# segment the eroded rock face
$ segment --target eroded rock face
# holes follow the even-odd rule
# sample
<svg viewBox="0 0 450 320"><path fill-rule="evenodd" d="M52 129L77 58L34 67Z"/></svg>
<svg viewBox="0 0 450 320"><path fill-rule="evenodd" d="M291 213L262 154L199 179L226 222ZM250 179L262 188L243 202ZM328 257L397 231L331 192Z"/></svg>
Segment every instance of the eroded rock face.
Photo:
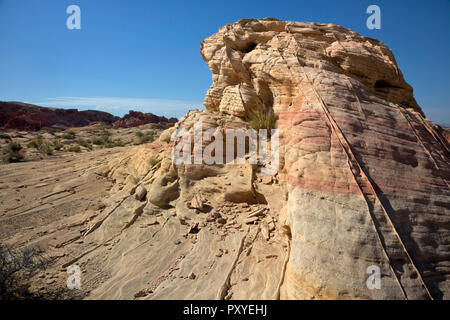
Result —
<svg viewBox="0 0 450 320"><path fill-rule="evenodd" d="M448 142L450 143L450 127L442 127L440 131L441 133Z"/></svg>
<svg viewBox="0 0 450 320"><path fill-rule="evenodd" d="M278 128L281 132L282 157L288 185L287 215L292 239L290 255L281 297L290 299L301 298L329 299L338 298L376 298L409 299L450 298L449 197L449 146L447 141L430 121L425 119L413 96L412 89L405 81L389 48L379 41L361 36L350 30L331 24L288 22L272 19L254 20L248 19L225 26L202 43L201 54L213 73L213 83L205 98L204 104L208 110L243 117L258 109L273 109L278 117ZM381 290L369 290L366 284L367 268L373 265L381 268Z"/></svg>
<svg viewBox="0 0 450 320"><path fill-rule="evenodd" d="M83 297L92 299L450 299L450 235L449 146L443 129L425 119L388 48L378 41L362 37L347 29L333 25L262 20L242 20L222 28L202 44L202 55L213 73L213 83L205 99L206 110L192 110L150 144L115 150L97 150L71 157L71 163L50 160L36 169L33 163L12 164L2 177L0 192L4 201L0 241L23 245L38 244L48 255L58 257L53 273L58 275L54 285L66 290L66 268L75 263L83 269ZM271 176L262 174L263 164L199 164L174 163L170 155L182 142L169 140L179 128L193 135L196 123L201 122L203 130L247 129L254 111L275 111L280 135L280 169ZM378 270L382 273L379 290L369 276ZM21 182L32 167L34 172L26 187ZM206 150L209 141L203 140L201 151ZM39 277L34 285L39 288L44 280ZM85 211L77 203L88 203ZM55 219L62 212L65 218ZM23 203L17 205L19 194Z"/></svg>

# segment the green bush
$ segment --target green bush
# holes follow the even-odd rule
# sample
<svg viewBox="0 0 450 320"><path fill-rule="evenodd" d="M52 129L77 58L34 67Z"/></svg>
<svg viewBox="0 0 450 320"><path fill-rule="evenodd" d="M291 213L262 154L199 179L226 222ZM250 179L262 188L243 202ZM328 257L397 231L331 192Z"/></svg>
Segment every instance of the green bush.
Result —
<svg viewBox="0 0 450 320"><path fill-rule="evenodd" d="M148 131L145 133L144 133L140 131L136 131L135 134L138 138L138 140L135 144L137 145L146 143L151 142L152 142L155 140L152 132Z"/></svg>
<svg viewBox="0 0 450 320"><path fill-rule="evenodd" d="M276 128L276 124L277 118L272 109L268 110L255 109L254 111L250 112L248 116L247 115L246 120L250 125L250 126L258 132L259 132L260 129L266 129L268 133L269 137L271 133L271 130Z"/></svg>
<svg viewBox="0 0 450 320"><path fill-rule="evenodd" d="M124 145L123 141L119 138L117 139L116 139L112 142L116 145L114 146L124 146Z"/></svg>
<svg viewBox="0 0 450 320"><path fill-rule="evenodd" d="M23 147L19 144L14 142L10 142L7 146L5 152L4 161L7 162L17 162L22 161L24 157L21 151Z"/></svg>
<svg viewBox="0 0 450 320"><path fill-rule="evenodd" d="M124 142L119 138L117 139L111 140L110 136L106 135L101 135L103 136L93 138L92 143L96 145L104 145L104 147L108 148L112 148L118 146L124 146Z"/></svg>
<svg viewBox="0 0 450 320"><path fill-rule="evenodd" d="M71 130L69 130L69 131L62 134L62 138L68 140L73 140L75 137L75 132Z"/></svg>
<svg viewBox="0 0 450 320"><path fill-rule="evenodd" d="M52 155L53 153L53 149L49 143L43 143L39 149L41 152L47 155Z"/></svg>
<svg viewBox="0 0 450 320"><path fill-rule="evenodd" d="M53 149L49 143L42 141L44 140L40 137L33 139L32 141L27 144L27 148L34 148L47 155L52 155L53 153Z"/></svg>
<svg viewBox="0 0 450 320"><path fill-rule="evenodd" d="M63 144L60 144L62 143L58 140L55 140L53 143L53 145L54 149L58 151L62 149L63 148Z"/></svg>
<svg viewBox="0 0 450 320"><path fill-rule="evenodd" d="M43 143L43 142L42 138L39 137L34 139L26 145L28 149L29 148L33 148L40 149Z"/></svg>
<svg viewBox="0 0 450 320"><path fill-rule="evenodd" d="M78 153L81 152L81 149L79 145L72 145L74 146L70 146L68 149L69 152L74 152Z"/></svg>
<svg viewBox="0 0 450 320"><path fill-rule="evenodd" d="M102 145L106 142L101 138L99 137L95 137L94 139L93 137L92 143L95 145Z"/></svg>
<svg viewBox="0 0 450 320"><path fill-rule="evenodd" d="M149 161L149 163L152 168L159 163L159 160L155 158L150 158Z"/></svg>
<svg viewBox="0 0 450 320"><path fill-rule="evenodd" d="M140 144L149 143L147 142L152 142L154 141L154 137L153 135L149 135L145 134L146 135L142 135L139 139Z"/></svg>
<svg viewBox="0 0 450 320"><path fill-rule="evenodd" d="M112 148L116 146L113 141L109 140L110 141L106 142L104 146L106 147L104 148Z"/></svg>
<svg viewBox="0 0 450 320"><path fill-rule="evenodd" d="M92 149L92 146L90 140L78 139L77 142L79 145L89 149Z"/></svg>

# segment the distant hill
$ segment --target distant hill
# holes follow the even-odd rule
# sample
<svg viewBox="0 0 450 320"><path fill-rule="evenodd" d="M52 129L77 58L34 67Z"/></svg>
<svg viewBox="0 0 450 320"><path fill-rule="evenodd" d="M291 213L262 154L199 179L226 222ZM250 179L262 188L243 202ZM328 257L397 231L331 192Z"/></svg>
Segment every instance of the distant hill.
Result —
<svg viewBox="0 0 450 320"><path fill-rule="evenodd" d="M120 127L125 128L134 127L142 125L149 123L175 123L178 121L176 118L172 118L168 119L164 117L157 116L151 113L144 113L130 110L131 111L122 118L118 120L114 123L114 127Z"/></svg>
<svg viewBox="0 0 450 320"><path fill-rule="evenodd" d="M96 123L100 123L113 124L118 127L131 127L151 123L158 123L177 122L175 118L168 119L164 117L156 116L150 113L145 113L131 111L123 118L118 117L106 112L93 110L79 111L76 109L66 109L50 108L19 102L0 102L0 129L5 130L13 130L36 131L43 129L54 128L65 129L71 127L81 127Z"/></svg>

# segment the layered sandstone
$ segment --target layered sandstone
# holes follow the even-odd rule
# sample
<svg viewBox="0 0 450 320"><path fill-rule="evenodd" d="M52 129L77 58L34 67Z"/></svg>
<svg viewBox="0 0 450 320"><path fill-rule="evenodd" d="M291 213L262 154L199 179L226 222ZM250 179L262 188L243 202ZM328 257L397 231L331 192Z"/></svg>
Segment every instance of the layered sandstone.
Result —
<svg viewBox="0 0 450 320"><path fill-rule="evenodd" d="M247 19L225 26L202 43L201 52L213 74L213 83L205 98L206 110L192 110L151 144L123 149L100 150L65 158L69 165L51 159L37 167L32 163L13 164L4 169L0 186L1 242L25 246L37 245L56 259L55 269L35 280L34 288L66 290L66 267L79 264L83 273L82 298L94 299L450 299L450 233L449 146L441 129L425 118L388 47L379 41L361 36L350 30L331 24L288 22L271 19ZM201 122L203 131L250 128L248 120L256 111L272 111L276 114L280 138L280 169L273 175L263 174L263 163L223 164L175 164L170 155L183 141L169 141L181 128L194 136L196 123ZM372 265L381 269L381 289L369 289L366 283ZM32 169L32 178L25 182L25 172ZM205 150L209 141L202 141L201 150ZM54 281L52 285L41 286L43 281ZM89 204L81 211L79 202Z"/></svg>
<svg viewBox="0 0 450 320"><path fill-rule="evenodd" d="M282 136L283 160L288 186L287 221L292 233L291 249L282 296L286 298L380 298L411 299L450 298L450 260L449 164L449 146L447 141L424 115L413 96L412 89L405 81L392 53L385 44L336 25L279 21L274 19L254 20L248 19L227 25L202 43L202 56L213 73L213 83L206 96L204 104L208 110L240 116L244 116L256 108L272 108L279 117L278 126ZM382 290L368 290L366 268L375 264L382 269Z"/></svg>
<svg viewBox="0 0 450 320"><path fill-rule="evenodd" d="M450 127L441 127L440 130L441 134L445 137L448 142L450 143Z"/></svg>

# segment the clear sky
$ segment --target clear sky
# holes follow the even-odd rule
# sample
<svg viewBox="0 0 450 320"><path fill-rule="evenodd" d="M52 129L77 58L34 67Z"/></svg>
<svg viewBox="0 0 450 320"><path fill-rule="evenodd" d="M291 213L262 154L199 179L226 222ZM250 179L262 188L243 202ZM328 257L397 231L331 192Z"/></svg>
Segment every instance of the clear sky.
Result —
<svg viewBox="0 0 450 320"><path fill-rule="evenodd" d="M201 40L218 31L221 26L243 18L255 18L274 17L282 20L333 23L352 29L361 34L379 39L392 49L407 82L413 86L416 98L428 117L440 124L450 125L450 0L411 1L289 0L252 1L244 0L169 1L133 0L0 0L0 101L22 101L47 106L98 109L121 115L132 109L168 116L180 117L189 109L202 107L203 98L211 83L211 73L199 53ZM366 26L366 7L376 3L381 9L381 30L369 30ZM68 30L66 8L74 3L81 8L81 30Z"/></svg>

